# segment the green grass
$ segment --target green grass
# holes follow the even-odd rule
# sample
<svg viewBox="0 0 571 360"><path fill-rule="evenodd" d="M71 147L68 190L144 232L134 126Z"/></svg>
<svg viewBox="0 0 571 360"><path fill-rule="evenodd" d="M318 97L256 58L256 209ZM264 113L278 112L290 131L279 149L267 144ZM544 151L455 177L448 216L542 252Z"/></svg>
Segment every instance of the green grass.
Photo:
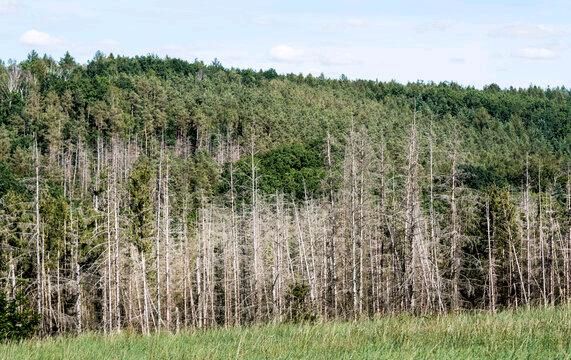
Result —
<svg viewBox="0 0 571 360"><path fill-rule="evenodd" d="M257 326L245 328L218 329L170 334L159 334L147 337L131 334L108 335L88 334L77 337L60 337L42 340L34 340L0 345L0 359L232 359L236 358L259 359L384 359L460 359L483 358L510 359L558 359L571 358L571 307L553 308L502 312L494 316L487 314L467 314L425 317L416 317L404 315L383 317L376 320L367 320L351 323L333 323L296 325L289 324Z"/></svg>

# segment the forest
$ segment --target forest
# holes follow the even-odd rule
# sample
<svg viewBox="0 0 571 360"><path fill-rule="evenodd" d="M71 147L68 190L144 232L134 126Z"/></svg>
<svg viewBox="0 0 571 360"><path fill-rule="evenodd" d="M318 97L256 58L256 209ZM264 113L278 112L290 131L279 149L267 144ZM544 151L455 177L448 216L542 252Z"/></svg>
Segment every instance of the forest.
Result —
<svg viewBox="0 0 571 360"><path fill-rule="evenodd" d="M25 60L0 62L0 338L98 331L112 333L128 329L145 334L160 331L266 323L361 319L399 313L422 315L477 310L485 311L562 304L571 301L571 91L564 88L501 88L494 83L481 89L450 83L400 83L279 73L275 71L227 68L217 61L208 64L152 55L128 57L99 53L86 64L77 63L69 53L59 60L32 51Z"/></svg>

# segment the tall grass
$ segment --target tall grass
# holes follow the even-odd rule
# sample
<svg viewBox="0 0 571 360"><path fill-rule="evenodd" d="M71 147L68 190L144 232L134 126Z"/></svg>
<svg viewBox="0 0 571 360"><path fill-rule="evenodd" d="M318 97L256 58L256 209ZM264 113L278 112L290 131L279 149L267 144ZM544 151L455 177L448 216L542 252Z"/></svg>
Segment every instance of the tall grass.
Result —
<svg viewBox="0 0 571 360"><path fill-rule="evenodd" d="M388 316L377 319L346 323L338 322L300 325L290 324L255 326L244 328L216 329L169 334L162 333L147 337L126 333L109 336L97 334L88 334L77 337L61 337L0 345L0 359L222 359L303 359L461 359L484 358L511 359L540 359L571 358L571 307L551 308L501 312L496 315L481 313L420 317L406 315Z"/></svg>

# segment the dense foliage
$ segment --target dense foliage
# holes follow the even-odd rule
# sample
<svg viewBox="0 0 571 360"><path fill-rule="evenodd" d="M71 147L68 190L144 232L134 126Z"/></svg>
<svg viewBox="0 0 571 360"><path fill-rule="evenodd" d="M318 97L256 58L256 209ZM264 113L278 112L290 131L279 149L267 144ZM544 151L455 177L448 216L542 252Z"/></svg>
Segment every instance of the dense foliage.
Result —
<svg viewBox="0 0 571 360"><path fill-rule="evenodd" d="M29 306L26 297L20 294L9 299L4 293L0 293L0 341L23 339L32 336L36 332L39 321L38 315Z"/></svg>
<svg viewBox="0 0 571 360"><path fill-rule="evenodd" d="M517 306L522 303L558 303L571 295L571 182L571 92L564 88L501 89L494 83L481 90L452 83L399 83L278 74L274 70L226 69L218 62L207 64L153 56L123 57L99 53L84 66L67 54L60 61L32 52L25 61L0 64L0 286L7 295L23 289L42 317L41 330L45 333L86 329L151 328L248 322L302 316L345 317L396 311L420 312Z"/></svg>

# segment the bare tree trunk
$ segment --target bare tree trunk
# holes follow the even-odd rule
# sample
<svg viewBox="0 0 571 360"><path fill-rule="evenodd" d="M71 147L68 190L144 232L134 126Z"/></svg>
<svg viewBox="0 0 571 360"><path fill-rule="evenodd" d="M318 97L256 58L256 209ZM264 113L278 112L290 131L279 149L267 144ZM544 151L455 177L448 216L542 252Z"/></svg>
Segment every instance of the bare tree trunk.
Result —
<svg viewBox="0 0 571 360"><path fill-rule="evenodd" d="M495 313L496 309L496 287L495 264L495 259L492 235L490 213L489 205L489 201L487 198L486 203L486 220L487 228L488 250L488 260L489 292L489 308L491 312Z"/></svg>
<svg viewBox="0 0 571 360"><path fill-rule="evenodd" d="M117 191L118 181L117 176L118 166L116 144L114 144L113 159L113 193L114 198L113 202L114 208L114 260L115 270L114 268L115 276L115 314L116 330L118 333L121 329L120 284L120 270L121 266L120 261L120 246L119 213L119 195Z"/></svg>
<svg viewBox="0 0 571 360"><path fill-rule="evenodd" d="M283 247L287 245L287 238L284 234L284 218L285 216L283 206L283 200L281 195L276 194L276 238L274 242L274 251L273 251L275 260L274 271L274 283L273 300L275 308L274 311L274 318L280 322L283 320L284 306L283 301L284 277L287 273L286 268L284 265Z"/></svg>
<svg viewBox="0 0 571 360"><path fill-rule="evenodd" d="M12 299L14 299L16 295L16 277L15 273L16 271L15 269L16 267L14 263L13 254L11 250L9 253L9 275L8 275L10 279L10 288L7 292L7 296L11 298Z"/></svg>
<svg viewBox="0 0 571 360"><path fill-rule="evenodd" d="M406 196L405 219L405 245L409 253L405 252L405 261L408 262L408 271L403 272L406 276L405 287L405 299L409 303L411 311L415 312L419 310L418 306L422 290L421 287L421 267L420 240L418 223L420 214L419 207L417 175L418 171L418 151L416 123L416 110L412 125L409 144L407 164Z"/></svg>
<svg viewBox="0 0 571 360"><path fill-rule="evenodd" d="M107 241L106 258L105 289L107 297L105 304L105 317L106 321L105 332L111 332L113 328L113 318L112 313L113 301L112 278L112 247L111 224L111 178L109 178L107 184L107 199L106 203L107 207L106 220L107 221L106 225Z"/></svg>
<svg viewBox="0 0 571 360"><path fill-rule="evenodd" d="M78 237L76 238L75 253L75 277L76 285L77 297L75 305L76 321L76 331L79 335L82 331L82 300L81 277L81 269L79 263L79 252Z"/></svg>
<svg viewBox="0 0 571 360"><path fill-rule="evenodd" d="M359 234L358 238L359 250L358 256L359 260L359 269L358 310L359 317L363 315L364 282L364 270L363 272L364 252L363 248L365 241L365 211L364 206L365 191L364 178L366 170L365 169L364 159L366 155L361 151L359 160L361 169L360 172L358 193L359 219ZM362 140L360 150L364 149L365 145Z"/></svg>
<svg viewBox="0 0 571 360"><path fill-rule="evenodd" d="M331 152L331 137L328 131L327 136L327 150L326 148L329 189L329 216L330 222L329 224L330 230L328 234L327 243L327 299L329 308L328 313L334 317L338 316L337 292L336 259L336 251L335 240L337 228L337 223L334 212L335 206L335 200L333 180L333 168Z"/></svg>
<svg viewBox="0 0 571 360"><path fill-rule="evenodd" d="M459 288L460 284L460 248L458 242L458 219L456 201L456 179L457 175L456 170L456 149L454 149L452 162L451 187L452 185L451 194L451 198L450 202L451 206L451 223L452 227L451 234L451 253L452 265L451 269L452 281L452 291L451 304L452 310L458 310L460 307L460 292Z"/></svg>
<svg viewBox="0 0 571 360"><path fill-rule="evenodd" d="M171 309L172 303L171 296L171 283L170 260L170 224L169 201L169 167L168 160L167 158L166 169L166 173L164 191L164 226L165 248L165 273L166 311L166 328L171 331Z"/></svg>
<svg viewBox="0 0 571 360"><path fill-rule="evenodd" d="M34 134L34 151L35 173L35 199L34 203L35 213L35 223L34 234L35 242L36 264L36 273L37 301L36 305L37 311L41 318L40 333L45 332L45 324L43 306L43 299L44 295L43 284L43 264L41 260L43 253L43 249L41 245L41 230L40 207L39 165L39 154L37 140L37 136Z"/></svg>
<svg viewBox="0 0 571 360"><path fill-rule="evenodd" d="M156 282L156 309L157 317L156 330L160 331L162 324L161 299L161 284L160 251L161 225L161 211L162 209L161 204L163 175L162 177L163 155L163 142L161 142L158 175L157 182L158 186L157 193L156 228L155 249L155 260Z"/></svg>
<svg viewBox="0 0 571 360"><path fill-rule="evenodd" d="M51 272L48 268L47 273L47 277L44 272L43 277L46 284L44 288L46 289L45 309L44 311L48 319L48 330L53 333L55 320L54 317L54 313L52 303L52 285ZM49 261L49 252L48 254L48 263ZM45 270L45 265L44 268Z"/></svg>
<svg viewBox="0 0 571 360"><path fill-rule="evenodd" d="M513 255L509 257L514 259L510 263L510 281L515 280L511 272L511 268L513 268L512 262L514 262L516 267L519 280L520 284L520 290L522 294L524 303L527 303L527 295L524 282L523 273L520 264L518 254L516 248L514 244L514 237L512 233L511 226L508 226L508 237L509 253ZM516 309L518 305L517 290L517 285L515 281L512 286L513 286L515 302ZM507 219L508 216L504 207L504 214Z"/></svg>
<svg viewBox="0 0 571 360"><path fill-rule="evenodd" d="M433 141L432 118L430 121L429 146L429 161L430 171L429 178L430 185L429 204L429 214L430 218L429 222L430 230L430 241L433 251L432 255L434 260L436 283L436 289L438 301L438 306L439 312L444 312L444 303L442 297L442 284L438 262L439 260L437 251L438 251L439 240L437 238L435 229L436 225L434 205L434 171L433 148ZM455 179L455 161L456 157L454 155L453 160L453 184Z"/></svg>
<svg viewBox="0 0 571 360"><path fill-rule="evenodd" d="M183 235L184 247L183 254L184 258L183 281L183 313L184 319L183 324L185 327L189 326L189 308L188 306L189 298L188 294L190 290L190 276L189 272L190 268L190 257L189 248L188 233L187 204L188 200L185 198L183 207L182 218Z"/></svg>
<svg viewBox="0 0 571 360"><path fill-rule="evenodd" d="M255 321L259 321L260 315L262 298L261 289L261 270L260 247L258 235L257 190L256 168L254 159L255 151L254 137L252 135L251 144L251 203L252 233L253 255L254 286L254 297Z"/></svg>
<svg viewBox="0 0 571 360"><path fill-rule="evenodd" d="M527 276L526 281L528 298L527 299L527 305L529 308L531 297L532 270L532 244L531 235L530 212L529 208L530 206L530 195L529 172L529 157L527 154L526 159L526 182L524 198L525 225L526 231L526 256Z"/></svg>
<svg viewBox="0 0 571 360"><path fill-rule="evenodd" d="M135 297L138 301L138 293L139 295L137 280L136 275L133 279L133 274L137 274L137 270L134 265L136 260L135 254L131 245L129 248L128 275L128 283L126 304L126 308L125 321L126 325L131 330L135 328L134 323L134 307L133 305ZM140 315L142 314L140 305L137 309L137 313ZM135 294L133 288L133 284L135 281ZM139 319L142 319L142 316L139 316Z"/></svg>
<svg viewBox="0 0 571 360"><path fill-rule="evenodd" d="M313 216L314 212L306 191L305 198L305 216L307 220L308 231L309 245L309 249L308 254L310 258L309 260L310 268L309 280L310 288L310 298L313 307L315 305L317 298L318 291L317 280L317 270L315 260L316 257L315 252L314 227L314 223Z"/></svg>
<svg viewBox="0 0 571 360"><path fill-rule="evenodd" d="M222 246L221 244L222 251L221 255L222 259L222 271L223 277L222 281L224 298L223 303L224 316L223 325L228 328L232 322L232 307L231 272L232 272L230 262L232 243L231 232L232 230L225 217L226 213L222 211L223 220L222 221Z"/></svg>
<svg viewBox="0 0 571 360"><path fill-rule="evenodd" d="M547 288L546 267L545 244L543 230L543 212L542 210L543 206L542 202L541 181L541 168L539 169L538 184L538 219L539 223L538 225L539 239L541 262L542 284L542 289L543 301L545 308L548 302L547 297Z"/></svg>
<svg viewBox="0 0 571 360"><path fill-rule="evenodd" d="M358 310L360 301L358 288L360 288L358 276L359 276L358 254L360 250L360 246L357 234L357 206L356 204L358 195L357 194L356 153L355 134L353 120L352 120L349 138L349 190L350 233L351 255L351 273L352 295L353 305L352 310L353 318L356 320L359 314Z"/></svg>
<svg viewBox="0 0 571 360"><path fill-rule="evenodd" d="M558 263L557 258L555 235L555 229L553 217L552 201L550 193L547 197L547 212L549 220L548 252L549 256L549 286L550 288L549 293L550 305L553 306L555 305L556 291L556 277L555 270Z"/></svg>
<svg viewBox="0 0 571 360"><path fill-rule="evenodd" d="M241 313L242 315L241 305L240 278L239 274L240 270L240 257L237 225L236 218L235 197L233 164L231 161L230 166L230 178L231 214L232 228L231 233L233 248L233 274L234 296L234 325L240 325Z"/></svg>
<svg viewBox="0 0 571 360"><path fill-rule="evenodd" d="M388 310L389 294L390 290L389 277L390 272L389 269L385 270L385 243L388 241L386 233L389 232L389 226L386 217L387 208L386 201L387 194L386 187L386 172L387 168L386 161L384 139L384 135L383 135L380 142L379 167L379 181L380 185L379 194L379 228L378 251L378 257L379 257L376 268L378 272L379 289L377 294L378 300L377 312L383 312ZM381 293L381 286L384 281L384 297Z"/></svg>
<svg viewBox="0 0 571 360"><path fill-rule="evenodd" d="M57 332L65 332L65 326L62 320L63 314L62 300L61 291L61 280L60 257L61 255L59 249L57 253L56 277L56 313L57 311L56 320L56 326ZM65 250L65 244L64 247Z"/></svg>
<svg viewBox="0 0 571 360"><path fill-rule="evenodd" d="M148 335L150 331L149 314L149 292L147 282L147 273L145 255L142 251L139 254L141 258L141 268L143 287L143 318L142 323L144 328L143 333Z"/></svg>
<svg viewBox="0 0 571 360"><path fill-rule="evenodd" d="M292 207L293 205L295 219L298 235L298 243L300 254L299 253L300 258L300 262L302 266L302 274L305 273L305 276L309 284L311 285L312 272L309 263L306 247L303 229L301 223L298 209L294 201L292 201Z"/></svg>

